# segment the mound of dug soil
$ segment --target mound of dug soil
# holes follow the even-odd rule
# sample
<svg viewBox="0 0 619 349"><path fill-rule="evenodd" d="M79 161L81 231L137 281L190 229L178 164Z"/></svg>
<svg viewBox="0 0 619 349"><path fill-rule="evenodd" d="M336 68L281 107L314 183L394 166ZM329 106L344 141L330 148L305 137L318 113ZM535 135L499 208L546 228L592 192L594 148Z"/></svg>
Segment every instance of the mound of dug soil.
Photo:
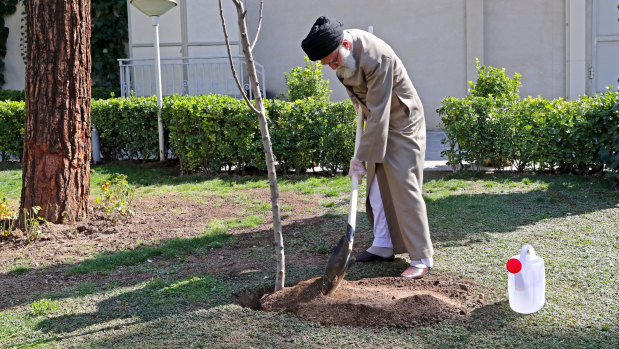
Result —
<svg viewBox="0 0 619 349"><path fill-rule="evenodd" d="M428 325L459 316L467 316L473 309L484 305L484 295L473 291L474 287L470 282L462 278L450 278L430 274L423 279L415 280L392 277L365 279L354 281L343 280L337 290L330 296L321 295L322 279L318 277L301 282L294 286L263 297L260 302L263 310L289 312L300 318L328 325L345 325L361 327L414 327Z"/></svg>

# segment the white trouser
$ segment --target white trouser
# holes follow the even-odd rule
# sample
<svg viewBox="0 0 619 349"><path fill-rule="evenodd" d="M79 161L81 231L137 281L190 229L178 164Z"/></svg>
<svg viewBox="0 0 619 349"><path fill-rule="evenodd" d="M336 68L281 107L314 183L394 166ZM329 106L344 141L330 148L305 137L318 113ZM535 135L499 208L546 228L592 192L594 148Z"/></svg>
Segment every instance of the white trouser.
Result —
<svg viewBox="0 0 619 349"><path fill-rule="evenodd" d="M389 229L387 223L379 187L376 176L375 175L370 186L369 199L371 205L374 218L374 227L373 225L374 238L372 246L389 248L393 250L393 245L391 239Z"/></svg>
<svg viewBox="0 0 619 349"><path fill-rule="evenodd" d="M387 257L393 254L393 247L381 197L376 175L375 175L370 185L369 199L374 218L374 227L373 225L374 239L372 245L368 250L368 252L379 255L383 257ZM432 268L433 262L432 258L414 261L411 261L411 265L416 266L423 264Z"/></svg>

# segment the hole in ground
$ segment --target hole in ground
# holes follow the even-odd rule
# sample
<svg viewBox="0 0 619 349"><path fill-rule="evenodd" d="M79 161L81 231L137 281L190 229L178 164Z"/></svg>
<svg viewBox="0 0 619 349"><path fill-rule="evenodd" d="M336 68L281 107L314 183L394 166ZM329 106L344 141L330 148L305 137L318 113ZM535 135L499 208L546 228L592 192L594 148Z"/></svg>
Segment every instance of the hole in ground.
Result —
<svg viewBox="0 0 619 349"><path fill-rule="evenodd" d="M235 295L235 303L243 307L252 309L253 310L261 310L261 306L260 301L263 296L268 293L273 291L273 287L262 287L255 289L249 289L242 291Z"/></svg>

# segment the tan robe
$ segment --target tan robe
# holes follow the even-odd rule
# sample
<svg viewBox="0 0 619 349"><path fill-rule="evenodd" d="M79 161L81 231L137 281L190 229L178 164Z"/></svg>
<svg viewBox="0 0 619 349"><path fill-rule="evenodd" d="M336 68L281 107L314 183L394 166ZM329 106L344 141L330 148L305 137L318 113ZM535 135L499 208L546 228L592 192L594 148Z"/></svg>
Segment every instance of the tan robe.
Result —
<svg viewBox="0 0 619 349"><path fill-rule="evenodd" d="M417 260L431 257L434 253L430 237L425 203L422 196L422 189L425 147L425 122L422 104L404 66L390 46L376 36L361 30L352 29L346 31L352 35L352 54L356 61L357 69L352 77L340 80L346 87L352 101L361 105L365 120L365 129L356 157L365 162L368 170L366 212L371 225L373 226L373 215L369 199L370 184L376 174L395 254L408 252L411 259Z"/></svg>

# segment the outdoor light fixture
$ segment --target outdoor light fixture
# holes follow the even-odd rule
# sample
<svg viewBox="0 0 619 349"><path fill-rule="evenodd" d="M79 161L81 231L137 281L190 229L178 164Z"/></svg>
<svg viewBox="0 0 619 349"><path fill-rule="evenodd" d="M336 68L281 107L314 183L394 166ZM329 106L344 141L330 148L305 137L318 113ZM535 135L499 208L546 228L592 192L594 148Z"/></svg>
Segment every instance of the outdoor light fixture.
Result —
<svg viewBox="0 0 619 349"><path fill-rule="evenodd" d="M176 6L177 6L177 2L173 0L131 0L131 4L145 14L150 17L155 16L161 16L169 10Z"/></svg>
<svg viewBox="0 0 619 349"><path fill-rule="evenodd" d="M163 123L161 118L162 100L161 66L160 62L159 33L158 29L159 25L159 17L177 5L177 2L173 0L130 0L132 5L151 18L154 29L155 41L155 50L156 70L157 76L156 81L157 83L156 90L158 109L158 122L159 144L159 149L160 161L164 161L165 157Z"/></svg>

